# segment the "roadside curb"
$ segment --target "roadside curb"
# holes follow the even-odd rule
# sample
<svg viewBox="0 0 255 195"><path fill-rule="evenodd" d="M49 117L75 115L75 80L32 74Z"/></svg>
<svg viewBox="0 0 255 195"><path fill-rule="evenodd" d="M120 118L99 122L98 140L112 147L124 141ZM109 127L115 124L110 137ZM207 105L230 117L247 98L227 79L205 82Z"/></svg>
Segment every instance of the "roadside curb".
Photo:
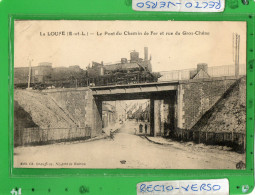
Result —
<svg viewBox="0 0 255 195"><path fill-rule="evenodd" d="M111 135L108 135L104 133L100 134L102 135L96 137L85 140L82 140L74 142L72 143L81 143L81 142L85 143L86 142L90 142L100 140L111 138ZM116 128L115 130L111 131L113 134L117 133L117 131L121 128Z"/></svg>
<svg viewBox="0 0 255 195"><path fill-rule="evenodd" d="M105 134L106 135L103 134L101 135L100 136L88 139L72 141L70 142L60 142L56 144L64 144L62 143L67 144L74 144L85 143L94 141L98 140L107 139L109 136Z"/></svg>
<svg viewBox="0 0 255 195"><path fill-rule="evenodd" d="M109 136L105 134L105 135L100 136L96 137L86 140L84 141L87 142L94 141L108 138Z"/></svg>
<svg viewBox="0 0 255 195"><path fill-rule="evenodd" d="M166 143L157 142L152 140L148 137L145 135L143 136L150 142L155 143L153 144L164 145L174 145L169 143L170 144Z"/></svg>
<svg viewBox="0 0 255 195"><path fill-rule="evenodd" d="M82 140L70 142L68 142L74 144L79 143L85 143L94 141L106 139L111 138L111 135L107 135L106 133L102 133L102 134L96 137L91 138L86 140ZM118 132L122 126L118 126L118 127L115 128L117 129L112 130L111 133L114 134ZM62 143L61 141L60 143Z"/></svg>

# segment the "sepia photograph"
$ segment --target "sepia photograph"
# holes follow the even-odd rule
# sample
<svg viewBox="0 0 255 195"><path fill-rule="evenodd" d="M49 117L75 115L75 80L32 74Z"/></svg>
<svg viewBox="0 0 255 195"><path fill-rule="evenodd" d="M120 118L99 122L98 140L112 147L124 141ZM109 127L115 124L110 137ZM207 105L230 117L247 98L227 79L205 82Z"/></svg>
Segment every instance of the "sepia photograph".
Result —
<svg viewBox="0 0 255 195"><path fill-rule="evenodd" d="M91 169L246 169L246 22L222 21L95 21L76 20L14 20L14 70L13 81L14 89L13 160L14 168L68 168Z"/></svg>

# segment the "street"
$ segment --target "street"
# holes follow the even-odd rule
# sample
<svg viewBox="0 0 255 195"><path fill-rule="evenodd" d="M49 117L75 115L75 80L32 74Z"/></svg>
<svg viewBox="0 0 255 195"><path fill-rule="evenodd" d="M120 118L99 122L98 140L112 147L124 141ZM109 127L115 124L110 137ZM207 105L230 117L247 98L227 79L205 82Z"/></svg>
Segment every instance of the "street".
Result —
<svg viewBox="0 0 255 195"><path fill-rule="evenodd" d="M133 169L131 168L146 169L236 169L236 164L241 160L245 162L245 154L239 154L235 152L200 146L201 147L188 146L180 142L173 141L166 145L161 145L150 142L143 136L135 135L135 127L138 133L138 126L139 124L133 121L127 121L118 132L114 134L113 138L102 139L93 141L83 141L66 143L62 143L40 146L18 147L14 149L14 167L19 166L19 167L48 168L105 168L109 169L116 168Z"/></svg>

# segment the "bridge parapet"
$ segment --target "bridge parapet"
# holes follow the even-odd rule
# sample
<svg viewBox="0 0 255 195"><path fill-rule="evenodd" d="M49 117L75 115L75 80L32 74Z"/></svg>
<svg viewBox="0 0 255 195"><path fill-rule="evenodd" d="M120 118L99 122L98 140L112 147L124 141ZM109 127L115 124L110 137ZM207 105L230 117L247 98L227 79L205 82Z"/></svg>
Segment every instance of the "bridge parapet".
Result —
<svg viewBox="0 0 255 195"><path fill-rule="evenodd" d="M153 83L144 83L125 85L117 85L109 86L93 87L89 88L92 90L93 95L107 95L122 94L126 94L145 93L151 93L165 91L170 91L177 90L179 82L157 82Z"/></svg>

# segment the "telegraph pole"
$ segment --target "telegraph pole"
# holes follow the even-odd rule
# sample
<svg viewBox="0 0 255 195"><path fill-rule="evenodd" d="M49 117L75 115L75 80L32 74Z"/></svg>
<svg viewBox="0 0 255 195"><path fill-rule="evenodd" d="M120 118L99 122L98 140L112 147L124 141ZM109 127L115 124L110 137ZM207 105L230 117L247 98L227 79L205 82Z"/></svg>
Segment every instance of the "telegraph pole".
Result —
<svg viewBox="0 0 255 195"><path fill-rule="evenodd" d="M28 82L28 89L30 89L31 77L31 72L32 66L31 68L32 59L30 59L29 62L29 69Z"/></svg>
<svg viewBox="0 0 255 195"><path fill-rule="evenodd" d="M234 41L235 39L235 76L238 77L239 75L239 58L240 42L240 36L239 34L235 34Z"/></svg>

